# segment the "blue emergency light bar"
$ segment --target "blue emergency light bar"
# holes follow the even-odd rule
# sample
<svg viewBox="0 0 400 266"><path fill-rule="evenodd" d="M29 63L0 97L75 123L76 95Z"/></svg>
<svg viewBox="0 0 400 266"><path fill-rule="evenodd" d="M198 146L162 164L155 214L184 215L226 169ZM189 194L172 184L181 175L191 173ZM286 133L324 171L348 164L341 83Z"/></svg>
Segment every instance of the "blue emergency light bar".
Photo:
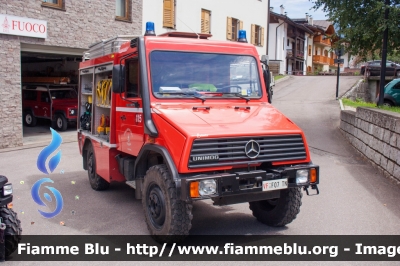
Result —
<svg viewBox="0 0 400 266"><path fill-rule="evenodd" d="M155 31L154 23L152 22L146 22L146 31L144 35L145 36L156 36Z"/></svg>
<svg viewBox="0 0 400 266"><path fill-rule="evenodd" d="M239 30L239 33L238 42L246 42L247 44L246 32L245 30Z"/></svg>

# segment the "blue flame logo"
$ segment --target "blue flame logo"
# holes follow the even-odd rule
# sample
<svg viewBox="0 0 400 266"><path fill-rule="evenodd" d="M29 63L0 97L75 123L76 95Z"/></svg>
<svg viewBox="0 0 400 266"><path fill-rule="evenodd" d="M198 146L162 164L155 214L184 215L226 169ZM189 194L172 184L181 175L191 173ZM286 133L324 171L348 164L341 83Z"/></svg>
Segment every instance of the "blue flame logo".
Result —
<svg viewBox="0 0 400 266"><path fill-rule="evenodd" d="M50 154L57 150L61 144L62 143L62 139L60 135L56 131L51 128L50 128L52 135L52 140L48 146L43 149L40 153L38 157L37 164L38 169L45 174L49 174L49 172L47 171L45 163ZM58 165L60 161L61 157L61 150L59 150L57 154L50 158L49 163L49 168L50 172L53 172Z"/></svg>
<svg viewBox="0 0 400 266"><path fill-rule="evenodd" d="M60 213L63 207L63 199L61 194L58 190L54 188L49 186L45 186L53 195L56 201L56 207L54 211L52 212L46 212L39 210L38 211L43 217L48 218L52 218ZM38 205L43 206L47 206L43 201L41 198L39 194L39 190L42 184L47 182L54 183L50 178L43 178L39 180L32 186L31 193L33 199ZM53 202L51 197L48 193L44 193L43 195L45 199L49 202Z"/></svg>

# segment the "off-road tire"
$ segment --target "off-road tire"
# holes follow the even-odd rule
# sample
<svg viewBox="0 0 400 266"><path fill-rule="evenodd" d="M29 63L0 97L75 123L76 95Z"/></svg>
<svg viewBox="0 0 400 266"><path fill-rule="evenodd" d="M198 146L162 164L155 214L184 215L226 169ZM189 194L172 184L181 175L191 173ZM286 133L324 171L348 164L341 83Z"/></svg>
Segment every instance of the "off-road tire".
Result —
<svg viewBox="0 0 400 266"><path fill-rule="evenodd" d="M92 188L93 189L97 191L105 190L109 188L110 184L110 183L105 180L100 176L96 173L96 160L94 151L92 145L89 145L87 152L87 162L88 176L90 184Z"/></svg>
<svg viewBox="0 0 400 266"><path fill-rule="evenodd" d="M25 125L29 127L33 127L36 126L37 122L37 118L34 115L32 111L29 110L24 112L24 121Z"/></svg>
<svg viewBox="0 0 400 266"><path fill-rule="evenodd" d="M253 214L257 219L257 220L269 226L277 227L281 227L286 225L292 222L300 211L301 201L302 195L301 188L293 188L289 189L281 190L281 197L277 199L271 200L267 200L252 202L249 203L250 211L251 209Z"/></svg>
<svg viewBox="0 0 400 266"><path fill-rule="evenodd" d="M17 213L12 210L13 209L9 209L6 207L1 207L0 210L0 215L2 219L2 222L6 224L6 228L4 232L5 234L5 257L9 257L17 248L18 244L21 240L21 234L22 230L20 221L17 217Z"/></svg>
<svg viewBox="0 0 400 266"><path fill-rule="evenodd" d="M180 200L176 198L176 187L166 165L161 164L150 167L145 175L142 190L142 203L146 221L149 232L156 241L168 243L183 241L188 234L191 227L191 221L193 217L192 212L192 204Z"/></svg>
<svg viewBox="0 0 400 266"><path fill-rule="evenodd" d="M53 126L53 128L60 131L64 131L66 130L68 126L68 122L64 115L62 114L57 114L54 121L52 122Z"/></svg>

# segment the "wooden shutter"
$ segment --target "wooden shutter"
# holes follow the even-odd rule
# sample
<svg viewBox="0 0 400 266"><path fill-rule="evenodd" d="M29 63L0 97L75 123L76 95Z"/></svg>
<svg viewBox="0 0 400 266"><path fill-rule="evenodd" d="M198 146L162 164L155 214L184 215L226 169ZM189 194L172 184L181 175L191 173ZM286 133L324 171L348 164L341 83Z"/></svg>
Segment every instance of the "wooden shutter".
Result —
<svg viewBox="0 0 400 266"><path fill-rule="evenodd" d="M163 27L174 28L174 0L164 0L163 9Z"/></svg>
<svg viewBox="0 0 400 266"><path fill-rule="evenodd" d="M204 10L202 10L201 17L201 33L205 33L209 34L210 32L210 11Z"/></svg>
<svg viewBox="0 0 400 266"><path fill-rule="evenodd" d="M228 40L232 40L232 19L231 17L227 17L227 25L226 36Z"/></svg>
<svg viewBox="0 0 400 266"><path fill-rule="evenodd" d="M264 46L264 27L260 27L261 29L261 35L260 33L261 37L259 38L261 38L260 43L261 46Z"/></svg>
<svg viewBox="0 0 400 266"><path fill-rule="evenodd" d="M255 24L251 24L251 44L256 45L255 42Z"/></svg>
<svg viewBox="0 0 400 266"><path fill-rule="evenodd" d="M243 21L239 21L239 30L243 30Z"/></svg>

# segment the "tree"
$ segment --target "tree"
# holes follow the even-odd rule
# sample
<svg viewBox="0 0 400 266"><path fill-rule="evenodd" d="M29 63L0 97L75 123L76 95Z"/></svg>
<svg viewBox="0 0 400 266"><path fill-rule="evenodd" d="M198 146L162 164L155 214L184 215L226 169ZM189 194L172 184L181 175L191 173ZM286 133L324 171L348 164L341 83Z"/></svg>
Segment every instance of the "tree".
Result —
<svg viewBox="0 0 400 266"><path fill-rule="evenodd" d="M381 54L382 46L382 38L385 28L388 27L388 44L387 51L389 55L396 55L400 49L400 0L389 0L390 4L386 7L389 9L389 17L387 21L384 19L385 1L373 0L310 0L314 5L313 9L321 9L326 12L329 19L335 26L335 28L339 29L340 39L336 44L346 43L346 50L352 54L359 55L362 59L366 60L378 51L379 56Z"/></svg>

